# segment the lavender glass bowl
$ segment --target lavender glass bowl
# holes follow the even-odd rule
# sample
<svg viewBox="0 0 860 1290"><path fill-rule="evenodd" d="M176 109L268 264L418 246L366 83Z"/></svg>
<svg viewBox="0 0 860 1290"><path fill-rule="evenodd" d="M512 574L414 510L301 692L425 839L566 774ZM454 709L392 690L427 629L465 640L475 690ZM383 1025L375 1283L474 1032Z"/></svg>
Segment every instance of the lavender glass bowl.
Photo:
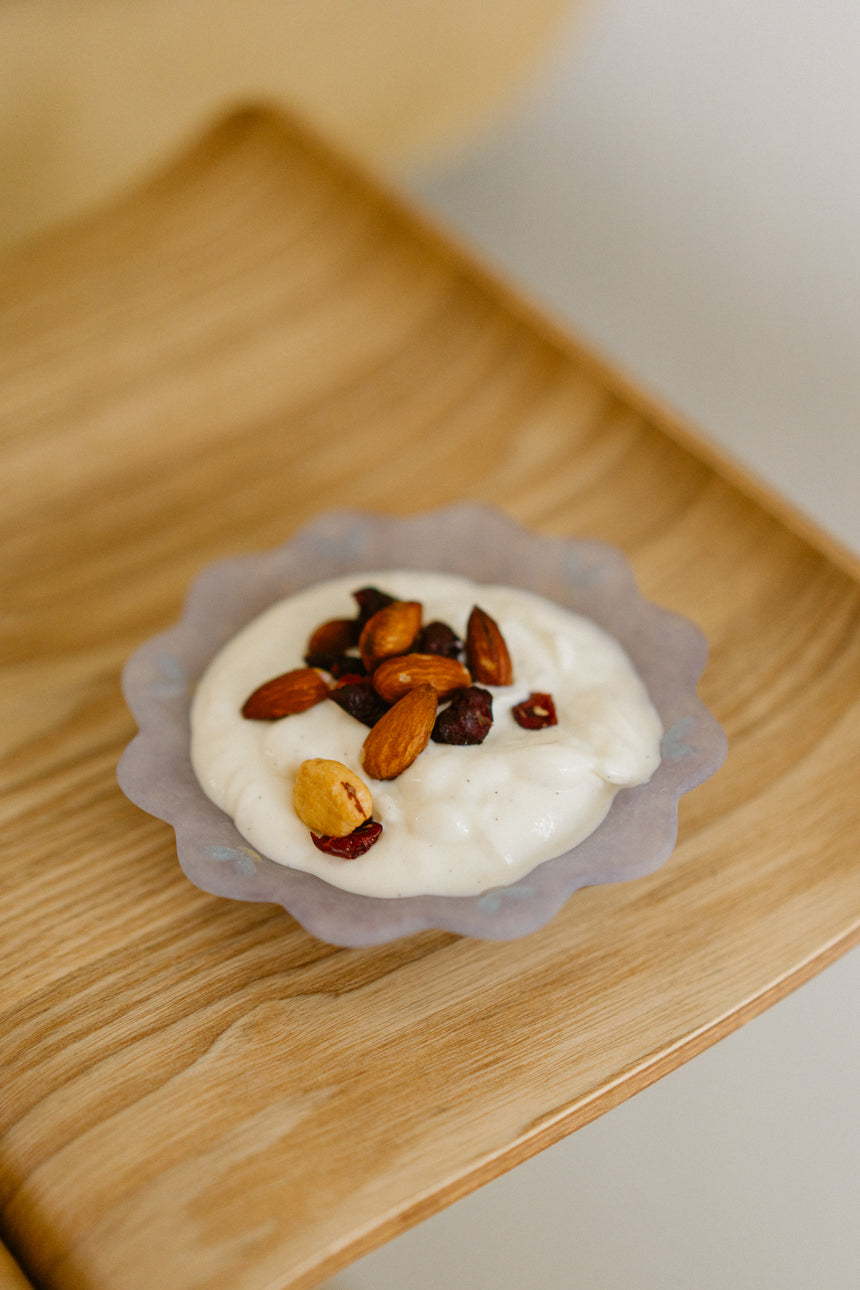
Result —
<svg viewBox="0 0 860 1290"><path fill-rule="evenodd" d="M198 888L228 898L278 903L319 939L345 947L375 944L433 927L485 939L512 939L541 928L579 887L634 879L655 870L668 858L676 842L678 798L718 770L726 754L725 735L695 693L708 651L703 636L691 622L649 603L638 593L630 566L620 552L600 542L539 537L495 511L475 504L462 504L404 520L344 511L324 514L279 549L223 561L207 568L192 585L179 624L141 646L124 667L122 689L140 730L122 755L117 774L122 791L140 808L174 826L181 869ZM619 792L603 824L579 846L540 865L520 881L470 897L423 896L383 899L352 894L260 855L243 840L230 819L201 791L189 761L189 712L194 686L215 654L237 631L273 602L306 585L345 573L385 567L432 569L529 589L591 618L622 643L644 681L663 722L662 762L648 784Z"/></svg>

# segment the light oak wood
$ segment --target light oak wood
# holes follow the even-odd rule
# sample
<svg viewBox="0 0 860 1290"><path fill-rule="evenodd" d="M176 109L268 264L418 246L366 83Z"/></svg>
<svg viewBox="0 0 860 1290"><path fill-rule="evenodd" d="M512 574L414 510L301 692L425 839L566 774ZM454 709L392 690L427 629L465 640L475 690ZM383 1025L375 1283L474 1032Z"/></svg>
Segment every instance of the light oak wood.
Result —
<svg viewBox="0 0 860 1290"><path fill-rule="evenodd" d="M31 1282L25 1277L19 1266L10 1253L4 1246L0 1245L0 1290L32 1290Z"/></svg>
<svg viewBox="0 0 860 1290"><path fill-rule="evenodd" d="M305 1287L631 1096L772 1003L859 940L860 592L857 563L406 209L296 126L252 111L229 120L175 167L116 207L6 260L0 273L2 393L3 816L0 1202L3 1230L34 1283L52 1290L284 1290ZM697 620L713 646L701 693L730 736L725 769L682 801L679 846L661 871L634 883L580 892L544 930L514 943L482 943L434 931L370 950L336 950L313 939L277 908L209 898L181 878L170 830L128 804L114 783L115 764L134 727L118 690L122 661L140 641L175 620L188 580L215 557L275 545L320 510L345 505L405 514L464 497L491 502L540 532L604 537L627 551L647 595Z"/></svg>

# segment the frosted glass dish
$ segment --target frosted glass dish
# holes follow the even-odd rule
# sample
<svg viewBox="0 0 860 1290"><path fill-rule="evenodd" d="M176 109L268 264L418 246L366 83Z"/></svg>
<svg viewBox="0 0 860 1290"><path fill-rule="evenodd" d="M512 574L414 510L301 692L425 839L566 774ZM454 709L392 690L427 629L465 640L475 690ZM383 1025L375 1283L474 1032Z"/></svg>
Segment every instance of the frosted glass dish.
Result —
<svg viewBox="0 0 860 1290"><path fill-rule="evenodd" d="M228 898L278 903L316 937L342 947L375 944L432 927L485 939L511 939L538 930L580 887L639 878L664 864L676 844L678 799L720 768L726 753L725 733L697 696L696 687L707 657L707 643L694 623L647 601L638 590L628 561L618 550L597 541L537 536L491 508L465 503L406 519L342 511L322 515L277 549L218 562L205 570L192 585L179 623L141 646L125 664L122 689L140 730L122 756L118 770L119 785L135 804L174 827L180 865L187 878L205 891ZM602 825L576 848L541 864L519 881L469 897L418 896L386 899L354 895L261 855L245 842L227 815L209 801L198 784L189 759L189 710L195 684L219 649L264 608L301 587L342 574L386 567L432 569L528 589L590 618L621 642L643 679L663 722L662 762L648 784L620 791Z"/></svg>

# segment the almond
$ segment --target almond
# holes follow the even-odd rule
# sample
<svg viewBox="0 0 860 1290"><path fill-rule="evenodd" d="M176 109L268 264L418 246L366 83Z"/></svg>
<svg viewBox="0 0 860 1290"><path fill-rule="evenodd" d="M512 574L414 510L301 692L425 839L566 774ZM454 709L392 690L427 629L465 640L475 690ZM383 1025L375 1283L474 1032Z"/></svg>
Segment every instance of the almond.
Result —
<svg viewBox="0 0 860 1290"><path fill-rule="evenodd" d="M512 664L506 644L496 621L476 605L470 615L467 627L466 646L466 658L474 682L484 685L507 686L513 682Z"/></svg>
<svg viewBox="0 0 860 1290"><path fill-rule="evenodd" d="M440 700L447 698L456 690L469 686L471 679L468 669L458 660L439 655L416 653L410 653L385 660L376 667L373 676L373 687L383 700L393 704L408 691L422 684L432 685L436 691Z"/></svg>
<svg viewBox="0 0 860 1290"><path fill-rule="evenodd" d="M320 624L311 635L305 653L310 654L337 654L344 653L357 643L359 631L357 619L333 619Z"/></svg>
<svg viewBox="0 0 860 1290"><path fill-rule="evenodd" d="M293 787L293 804L299 819L314 833L329 837L344 837L369 820L372 812L372 795L366 784L346 766L335 760L316 758L305 760L299 767Z"/></svg>
<svg viewBox="0 0 860 1290"><path fill-rule="evenodd" d="M314 668L306 667L293 670L270 679L254 691L245 702L241 710L243 717L258 720L275 720L307 710L327 697L328 687L320 673Z"/></svg>
<svg viewBox="0 0 860 1290"><path fill-rule="evenodd" d="M437 711L438 695L433 685L425 684L410 690L391 707L370 730L362 749L362 765L366 773L374 779L387 780L395 778L411 765L429 742Z"/></svg>
<svg viewBox="0 0 860 1290"><path fill-rule="evenodd" d="M368 671L372 671L378 662L385 658L406 652L413 643L421 627L422 605L418 602L395 601L372 615L364 625L359 640L359 652Z"/></svg>

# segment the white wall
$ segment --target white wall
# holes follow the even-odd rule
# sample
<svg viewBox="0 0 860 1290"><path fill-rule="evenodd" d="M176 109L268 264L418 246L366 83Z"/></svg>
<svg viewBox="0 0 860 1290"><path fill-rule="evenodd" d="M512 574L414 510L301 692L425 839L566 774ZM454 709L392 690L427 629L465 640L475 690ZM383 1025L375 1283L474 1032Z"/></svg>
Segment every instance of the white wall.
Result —
<svg viewBox="0 0 860 1290"><path fill-rule="evenodd" d="M860 6L847 0L594 0L586 22L577 22L529 97L471 154L437 173L406 176L417 197L547 304L860 553ZM330 1283L339 1290L523 1290L853 1290L860 1282L860 957L856 951L738 1033L593 1125L353 1266Z"/></svg>

